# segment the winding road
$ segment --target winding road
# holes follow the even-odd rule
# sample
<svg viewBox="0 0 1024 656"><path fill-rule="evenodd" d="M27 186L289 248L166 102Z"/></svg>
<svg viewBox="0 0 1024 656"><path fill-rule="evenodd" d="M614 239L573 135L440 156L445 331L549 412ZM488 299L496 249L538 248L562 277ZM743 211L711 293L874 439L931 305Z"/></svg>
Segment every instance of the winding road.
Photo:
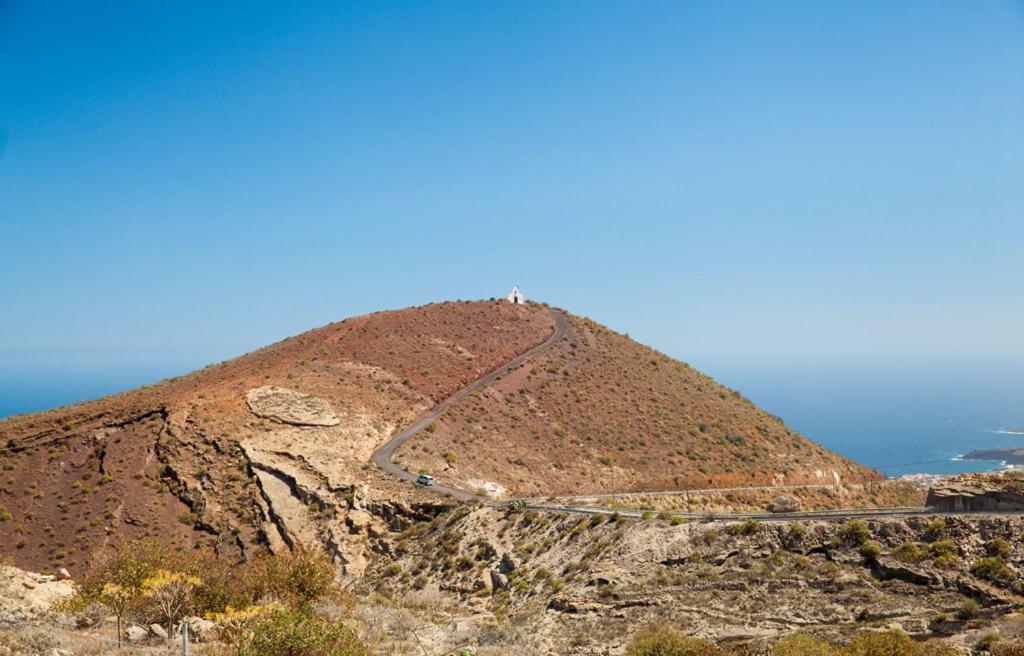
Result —
<svg viewBox="0 0 1024 656"><path fill-rule="evenodd" d="M553 333L543 342L471 383L436 405L414 423L398 433L372 454L372 461L379 467L407 481L416 481L418 476L396 465L392 460L397 449L417 433L437 419L452 405L492 383L509 371L519 366L531 357L544 351L568 335L569 329L569 322L560 311L553 308L548 308L555 325ZM441 494L462 500L488 499L474 492L436 483L430 488Z"/></svg>
<svg viewBox="0 0 1024 656"><path fill-rule="evenodd" d="M393 462L394 453L407 441L437 419L452 405L492 383L511 370L517 368L533 356L546 350L566 337L569 332L569 322L558 309L548 308L555 325L553 333L543 342L474 381L434 406L415 422L398 433L373 453L372 460L378 467L406 481L415 482L419 476L401 468ZM761 521L789 521L805 519L837 519L872 518L901 516L979 514L1004 515L1019 515L1019 512L990 511L946 512L924 507L903 507L899 508L865 509L856 508L784 513L752 512L721 514L674 512L670 514L688 520L702 521L755 519ZM643 519L648 511L641 509L618 509L589 505L573 505L572 501L615 497L625 494L636 495L645 493L627 493L588 495L584 497L566 497L546 503L536 498L496 501L472 491L436 483L426 488L442 495L465 501L477 500L498 508L508 507L512 503L521 504L520 507L545 512L591 515L615 515L632 519ZM686 494L681 491L652 493L645 494Z"/></svg>

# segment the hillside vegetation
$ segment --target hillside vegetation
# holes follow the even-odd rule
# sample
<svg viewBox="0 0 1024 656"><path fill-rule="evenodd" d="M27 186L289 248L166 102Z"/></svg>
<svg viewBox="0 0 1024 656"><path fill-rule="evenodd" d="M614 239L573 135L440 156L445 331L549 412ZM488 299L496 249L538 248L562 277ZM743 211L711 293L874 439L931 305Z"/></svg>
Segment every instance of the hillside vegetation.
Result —
<svg viewBox="0 0 1024 656"><path fill-rule="evenodd" d="M588 494L606 491L647 491L759 485L827 484L879 480L879 474L825 449L792 430L778 418L758 408L736 391L726 388L695 369L585 318L571 317L571 336L488 388L452 407L435 425L411 440L397 456L413 471L428 471L470 489L494 482L513 495Z"/></svg>

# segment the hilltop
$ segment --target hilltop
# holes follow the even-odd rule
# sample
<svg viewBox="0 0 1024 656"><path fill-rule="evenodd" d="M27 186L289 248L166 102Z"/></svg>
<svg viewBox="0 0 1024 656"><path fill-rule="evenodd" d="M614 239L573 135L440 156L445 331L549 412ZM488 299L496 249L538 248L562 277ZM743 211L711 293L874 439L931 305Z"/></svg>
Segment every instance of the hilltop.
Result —
<svg viewBox="0 0 1024 656"><path fill-rule="evenodd" d="M555 326L553 314L543 305L480 301L443 303L367 315L328 325L182 377L86 403L0 421L0 510L0 552L30 568L83 567L93 553L139 538L156 538L175 546L208 548L237 559L306 542L322 543L349 575L359 575L372 557L372 536L436 512L445 499L403 482L369 464L373 451L440 401L549 338ZM741 396L687 366L589 320L569 315L569 334L489 386L459 402L399 450L396 459L412 471L426 470L454 486L516 495L677 489L681 487L873 481L881 476L806 439Z"/></svg>

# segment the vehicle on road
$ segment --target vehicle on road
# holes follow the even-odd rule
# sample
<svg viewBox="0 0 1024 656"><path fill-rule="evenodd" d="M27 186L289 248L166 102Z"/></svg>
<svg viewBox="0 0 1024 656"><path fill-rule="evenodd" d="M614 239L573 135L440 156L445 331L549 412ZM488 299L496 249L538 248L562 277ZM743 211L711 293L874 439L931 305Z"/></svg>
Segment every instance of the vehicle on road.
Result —
<svg viewBox="0 0 1024 656"><path fill-rule="evenodd" d="M434 477L425 474L421 474L416 480L418 484L426 486L430 486L434 485Z"/></svg>

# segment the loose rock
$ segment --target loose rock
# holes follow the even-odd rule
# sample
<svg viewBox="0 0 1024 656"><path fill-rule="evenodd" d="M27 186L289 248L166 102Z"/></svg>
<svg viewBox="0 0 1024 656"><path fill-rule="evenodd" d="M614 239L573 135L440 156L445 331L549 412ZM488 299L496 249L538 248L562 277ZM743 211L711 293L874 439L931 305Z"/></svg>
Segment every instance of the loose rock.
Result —
<svg viewBox="0 0 1024 656"><path fill-rule="evenodd" d="M127 642L136 643L144 641L148 635L147 631L141 627L133 625L126 628L124 632L124 637Z"/></svg>

